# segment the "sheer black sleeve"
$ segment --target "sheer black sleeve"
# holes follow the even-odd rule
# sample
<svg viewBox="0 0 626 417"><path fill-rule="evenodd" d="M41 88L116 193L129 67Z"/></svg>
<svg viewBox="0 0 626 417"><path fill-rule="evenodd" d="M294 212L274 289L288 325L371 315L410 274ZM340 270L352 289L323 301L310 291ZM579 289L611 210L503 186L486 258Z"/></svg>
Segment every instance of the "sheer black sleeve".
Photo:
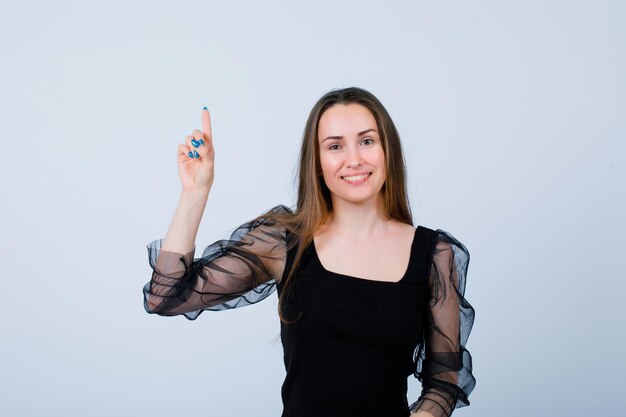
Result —
<svg viewBox="0 0 626 417"><path fill-rule="evenodd" d="M217 311L241 307L256 303L264 299L274 292L284 270L286 259L286 229L267 219L261 218L243 224L235 229L229 239L216 241L204 250L202 257L194 259L195 248L185 254L161 250L162 238L147 244L150 266L153 272L150 280L143 289L145 311L163 316L183 315L193 321L205 310ZM292 212L289 208L283 205L277 205L269 212Z"/></svg>
<svg viewBox="0 0 626 417"><path fill-rule="evenodd" d="M454 409L469 405L468 396L474 388L476 381L472 373L472 357L465 347L474 321L475 313L473 308L464 297L467 273L470 256L466 247L449 233L438 228L433 250L429 277L430 299L424 324L424 340L416 352L417 377L422 383L423 388L419 399L410 406L410 411L424 410L436 417L449 417Z"/></svg>

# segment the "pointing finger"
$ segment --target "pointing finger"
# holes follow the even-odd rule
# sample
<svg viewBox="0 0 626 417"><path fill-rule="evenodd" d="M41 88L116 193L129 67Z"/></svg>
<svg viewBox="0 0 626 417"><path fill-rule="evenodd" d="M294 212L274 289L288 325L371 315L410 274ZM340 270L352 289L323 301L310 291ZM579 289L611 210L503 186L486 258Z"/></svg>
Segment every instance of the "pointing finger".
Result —
<svg viewBox="0 0 626 417"><path fill-rule="evenodd" d="M211 123L210 114L207 108L205 106L202 112L202 130L204 138L207 141L212 140L212 136Z"/></svg>

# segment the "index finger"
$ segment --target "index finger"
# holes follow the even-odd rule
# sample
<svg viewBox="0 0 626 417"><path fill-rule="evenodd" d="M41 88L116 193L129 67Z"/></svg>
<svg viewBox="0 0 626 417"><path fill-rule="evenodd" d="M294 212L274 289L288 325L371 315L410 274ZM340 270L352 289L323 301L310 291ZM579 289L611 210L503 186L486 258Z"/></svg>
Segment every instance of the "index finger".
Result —
<svg viewBox="0 0 626 417"><path fill-rule="evenodd" d="M202 130L205 140L211 140L212 136L211 123L210 114L207 108L205 106L202 112Z"/></svg>

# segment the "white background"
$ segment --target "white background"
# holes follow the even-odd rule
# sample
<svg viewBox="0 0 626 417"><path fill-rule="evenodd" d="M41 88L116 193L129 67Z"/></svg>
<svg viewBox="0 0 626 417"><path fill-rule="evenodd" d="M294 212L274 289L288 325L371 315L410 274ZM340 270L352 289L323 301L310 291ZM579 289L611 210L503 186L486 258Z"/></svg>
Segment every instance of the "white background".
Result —
<svg viewBox="0 0 626 417"><path fill-rule="evenodd" d="M81 1L33 2L6 0L0 1L0 184L2 193L0 254L0 414L4 416L280 416L280 388L284 375L275 294L259 304L225 312L206 312L195 321L146 314L140 291L149 278L146 243L164 236L177 203L180 188L175 161L176 147L200 122L200 111L206 104L212 113L217 174L198 237L197 252L271 206L295 203L294 175L304 122L314 102L329 89L351 86L367 88L385 104L400 132L407 162L414 223L449 231L466 245L471 252L466 297L476 309L476 322L467 346L473 356L477 386L470 398L472 406L455 411L455 416L617 416L624 411L624 264L626 152L626 4L619 1L363 1L251 2ZM419 381L410 377L409 403L419 397Z"/></svg>

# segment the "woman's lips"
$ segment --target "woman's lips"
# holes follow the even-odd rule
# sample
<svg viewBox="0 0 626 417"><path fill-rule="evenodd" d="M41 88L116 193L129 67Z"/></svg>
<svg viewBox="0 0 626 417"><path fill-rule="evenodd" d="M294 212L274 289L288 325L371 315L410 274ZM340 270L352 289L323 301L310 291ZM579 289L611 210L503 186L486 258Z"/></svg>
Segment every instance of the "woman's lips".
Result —
<svg viewBox="0 0 626 417"><path fill-rule="evenodd" d="M342 177L342 179L349 183L354 185L358 185L363 183L368 180L368 179L371 175L371 172L363 175L347 176Z"/></svg>

